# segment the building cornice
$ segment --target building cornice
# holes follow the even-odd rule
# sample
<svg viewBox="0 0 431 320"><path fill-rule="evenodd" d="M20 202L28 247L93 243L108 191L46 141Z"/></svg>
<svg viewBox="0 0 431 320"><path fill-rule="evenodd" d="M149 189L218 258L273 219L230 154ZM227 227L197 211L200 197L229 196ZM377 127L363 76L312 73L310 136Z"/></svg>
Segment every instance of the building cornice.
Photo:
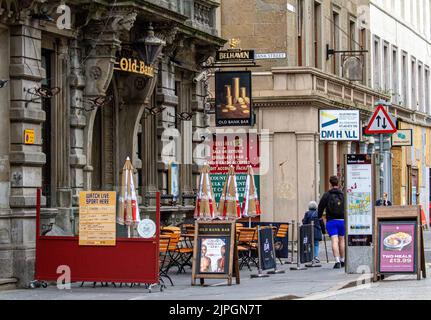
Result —
<svg viewBox="0 0 431 320"><path fill-rule="evenodd" d="M363 91L363 92L374 96L378 96L379 98L389 100L391 96L380 93L374 90L367 86L350 81L333 74L326 73L319 69L311 67L272 67L271 70L273 74L311 74L338 84L346 86Z"/></svg>

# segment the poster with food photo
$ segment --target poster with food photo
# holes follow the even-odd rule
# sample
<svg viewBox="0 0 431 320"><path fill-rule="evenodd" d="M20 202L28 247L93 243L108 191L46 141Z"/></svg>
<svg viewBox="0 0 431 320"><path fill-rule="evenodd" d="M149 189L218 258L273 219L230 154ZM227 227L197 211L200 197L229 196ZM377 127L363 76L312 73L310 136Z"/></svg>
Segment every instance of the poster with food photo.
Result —
<svg viewBox="0 0 431 320"><path fill-rule="evenodd" d="M379 268L381 273L414 273L416 269L415 267L416 263L416 222L379 222L379 246L380 250L379 257Z"/></svg>
<svg viewBox="0 0 431 320"><path fill-rule="evenodd" d="M227 249L226 245L227 243L226 238L222 237L218 238L202 238L200 247L201 251L200 256L200 273L226 273L226 267L228 266Z"/></svg>

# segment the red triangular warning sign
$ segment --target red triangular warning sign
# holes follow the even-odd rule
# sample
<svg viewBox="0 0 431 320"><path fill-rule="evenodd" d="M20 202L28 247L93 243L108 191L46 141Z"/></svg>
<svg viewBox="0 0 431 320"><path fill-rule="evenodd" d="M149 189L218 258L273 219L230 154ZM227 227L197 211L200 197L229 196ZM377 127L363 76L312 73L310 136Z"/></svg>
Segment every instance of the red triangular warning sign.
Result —
<svg viewBox="0 0 431 320"><path fill-rule="evenodd" d="M397 128L392 121L391 118L383 106L384 105L379 105L376 110L371 119L364 133L368 135L377 134L391 134L397 132Z"/></svg>

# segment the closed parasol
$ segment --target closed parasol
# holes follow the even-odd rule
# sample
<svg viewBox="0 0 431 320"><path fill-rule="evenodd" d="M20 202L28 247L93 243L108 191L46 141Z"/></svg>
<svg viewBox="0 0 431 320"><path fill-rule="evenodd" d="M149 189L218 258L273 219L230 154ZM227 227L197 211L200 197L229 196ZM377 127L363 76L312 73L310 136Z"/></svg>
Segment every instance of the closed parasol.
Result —
<svg viewBox="0 0 431 320"><path fill-rule="evenodd" d="M222 192L218 208L218 214L220 218L231 220L231 219L235 220L241 218L241 212L239 203L239 199L236 179L234 166L230 166L227 175L226 180Z"/></svg>
<svg viewBox="0 0 431 320"><path fill-rule="evenodd" d="M208 165L204 165L202 168L200 177L199 190L197 195L196 204L194 215L195 219L209 220L214 219L215 213L215 204L212 185L209 175L210 170Z"/></svg>
<svg viewBox="0 0 431 320"><path fill-rule="evenodd" d="M135 186L134 179L134 168L131 162L128 156L123 167L122 174L121 190L119 200L119 209L117 218L117 222L121 225L128 225L128 237L130 237L131 229L134 229L139 222L140 218L138 203Z"/></svg>
<svg viewBox="0 0 431 320"><path fill-rule="evenodd" d="M249 166L247 172L246 184L245 188L243 201L242 206L242 217L249 218L249 227L251 227L251 218L262 215L261 214L260 204L259 200L256 187L255 185L254 174L253 170L251 166Z"/></svg>
<svg viewBox="0 0 431 320"><path fill-rule="evenodd" d="M246 184L245 189L242 207L242 217L255 217L261 215L260 205L256 187L255 184L254 174L253 170L251 166L249 166L247 172Z"/></svg>

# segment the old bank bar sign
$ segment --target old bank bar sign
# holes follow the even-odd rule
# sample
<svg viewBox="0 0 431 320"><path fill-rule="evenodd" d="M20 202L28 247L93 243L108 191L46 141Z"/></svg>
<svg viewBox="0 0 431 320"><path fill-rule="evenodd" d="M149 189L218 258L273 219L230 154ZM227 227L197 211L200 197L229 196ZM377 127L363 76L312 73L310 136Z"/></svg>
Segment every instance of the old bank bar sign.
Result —
<svg viewBox="0 0 431 320"><path fill-rule="evenodd" d="M253 120L252 85L252 76L250 71L231 71L223 72L217 71L215 74L215 87L216 95L215 99L216 123L216 127L231 126L253 126ZM245 50L233 48L218 51L216 55L216 63L218 66L238 68L253 66L255 58L255 54L254 50Z"/></svg>
<svg viewBox="0 0 431 320"><path fill-rule="evenodd" d="M136 56L133 51L129 50L123 50L118 53L116 59L115 63L114 70L125 72L132 73L146 77L153 78L154 76L154 67L150 65L145 64L145 62Z"/></svg>

